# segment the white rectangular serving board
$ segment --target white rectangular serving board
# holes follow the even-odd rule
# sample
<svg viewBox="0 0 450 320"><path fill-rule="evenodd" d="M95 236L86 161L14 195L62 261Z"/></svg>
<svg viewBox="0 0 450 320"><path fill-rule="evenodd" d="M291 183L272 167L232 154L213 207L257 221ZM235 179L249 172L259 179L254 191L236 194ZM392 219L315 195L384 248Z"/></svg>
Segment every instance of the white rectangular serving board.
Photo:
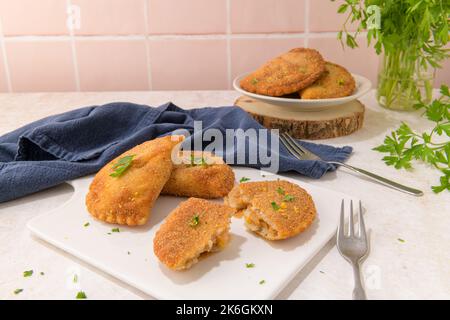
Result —
<svg viewBox="0 0 450 320"><path fill-rule="evenodd" d="M158 299L270 299L275 297L307 262L335 235L339 217L341 200L357 200L341 193L332 191L295 180L270 174L262 176L263 172L252 168L234 168L237 180L247 177L254 181L284 179L298 184L312 194L317 210L317 218L310 228L300 235L293 238L276 242L265 241L246 230L243 219L232 218L231 233L231 241L223 251L209 255L187 271L171 271L159 262L153 252L153 242L154 234L169 212L186 198L162 196L158 199L147 224L140 227L126 227L103 223L93 219L86 210L85 197L93 177L87 177L69 182L74 188L74 193L70 200L60 207L33 219L28 224L28 228L36 235L44 240L134 287ZM254 263L255 268L246 268L246 263ZM114 227L120 227L120 232L110 232ZM265 284L260 284L260 280L265 280ZM89 221L89 226L83 227Z"/></svg>

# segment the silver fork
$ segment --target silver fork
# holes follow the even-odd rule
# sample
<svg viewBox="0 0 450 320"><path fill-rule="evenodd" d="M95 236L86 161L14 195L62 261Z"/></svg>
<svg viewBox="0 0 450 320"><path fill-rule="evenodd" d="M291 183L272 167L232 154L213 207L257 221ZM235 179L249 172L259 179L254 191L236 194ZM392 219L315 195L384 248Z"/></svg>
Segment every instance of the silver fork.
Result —
<svg viewBox="0 0 450 320"><path fill-rule="evenodd" d="M360 264L367 255L369 248L363 217L361 201L359 201L359 211L358 218L359 226L358 228L359 234L355 235L353 215L353 201L350 202L350 213L348 227L348 237L345 233L344 228L345 224L344 213L344 200L342 200L341 207L340 220L337 231L337 247L340 254L353 266L354 280L353 300L366 300L367 298L362 284L360 268Z"/></svg>
<svg viewBox="0 0 450 320"><path fill-rule="evenodd" d="M423 191L415 189L398 183L370 172L341 162L335 161L327 161L322 159L318 156L299 144L289 134L285 133L280 133L280 139L283 144L293 156L300 160L320 160L330 164L333 164L345 167L353 171L364 175L382 184L415 196L423 196Z"/></svg>

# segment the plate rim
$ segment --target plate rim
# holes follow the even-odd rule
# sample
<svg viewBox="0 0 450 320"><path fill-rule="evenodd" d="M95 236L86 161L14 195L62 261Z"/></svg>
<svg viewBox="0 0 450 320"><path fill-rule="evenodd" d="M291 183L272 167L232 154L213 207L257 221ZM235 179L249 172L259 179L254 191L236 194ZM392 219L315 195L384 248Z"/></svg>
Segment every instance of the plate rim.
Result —
<svg viewBox="0 0 450 320"><path fill-rule="evenodd" d="M239 75L234 78L232 83L234 90L244 95L260 100L268 102L284 104L288 104L293 106L304 107L315 107L319 108L324 106L324 104L328 106L333 106L341 104L355 100L364 95L368 93L372 88L372 82L367 78L358 74L351 73L357 83L358 79L361 83L361 90L349 96L336 98L318 99L297 99L289 98L275 97L253 93L247 91L240 87L239 83L241 79L250 74L250 72L246 72Z"/></svg>

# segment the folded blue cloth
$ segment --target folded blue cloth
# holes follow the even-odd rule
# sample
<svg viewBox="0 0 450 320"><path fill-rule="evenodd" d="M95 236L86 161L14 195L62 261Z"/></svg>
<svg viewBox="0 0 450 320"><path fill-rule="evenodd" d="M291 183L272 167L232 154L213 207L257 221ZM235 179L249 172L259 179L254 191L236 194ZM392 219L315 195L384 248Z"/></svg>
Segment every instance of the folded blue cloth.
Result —
<svg viewBox="0 0 450 320"><path fill-rule="evenodd" d="M136 145L159 136L167 135L178 129L183 129L194 132L194 121L202 121L204 131L213 128L225 133L225 129L263 129L263 127L240 108L236 107L202 108L190 110L184 110L170 103L155 108L129 103L113 103L102 106L86 107L46 118L32 123L0 137L0 202L7 201L57 185L65 181L94 173L115 157ZM279 164L279 173L293 170L308 177L319 178L328 171L336 168L321 161L300 161L291 156L280 143ZM327 160L345 161L352 151L352 147L335 148L331 146L300 142L307 148ZM262 164L259 162L243 164L261 169ZM225 149L225 153L235 152L237 151Z"/></svg>

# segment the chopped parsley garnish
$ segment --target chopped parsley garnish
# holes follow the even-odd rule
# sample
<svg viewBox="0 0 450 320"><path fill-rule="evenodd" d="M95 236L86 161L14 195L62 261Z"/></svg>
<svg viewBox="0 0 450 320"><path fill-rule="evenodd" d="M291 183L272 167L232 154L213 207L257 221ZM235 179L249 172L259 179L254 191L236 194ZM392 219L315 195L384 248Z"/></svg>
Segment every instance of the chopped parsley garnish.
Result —
<svg viewBox="0 0 450 320"><path fill-rule="evenodd" d="M282 195L286 194L285 193L284 189L283 189L280 187L278 187L277 190L278 193Z"/></svg>
<svg viewBox="0 0 450 320"><path fill-rule="evenodd" d="M23 292L23 289L15 289L14 292L15 296L16 295L20 293Z"/></svg>
<svg viewBox="0 0 450 320"><path fill-rule="evenodd" d="M255 78L254 77L251 81L252 84L255 85L259 82L259 80Z"/></svg>
<svg viewBox="0 0 450 320"><path fill-rule="evenodd" d="M295 198L294 196L290 195L286 195L283 200L283 201L290 202L294 200Z"/></svg>
<svg viewBox="0 0 450 320"><path fill-rule="evenodd" d="M73 279L73 283L77 283L78 281L78 275L76 274L74 274Z"/></svg>
<svg viewBox="0 0 450 320"><path fill-rule="evenodd" d="M261 285L265 284L266 281L264 280L260 280L262 281L259 281L260 286Z"/></svg>
<svg viewBox="0 0 450 320"><path fill-rule="evenodd" d="M23 273L23 277L29 277L33 275L33 270L27 270L29 271L24 271Z"/></svg>
<svg viewBox="0 0 450 320"><path fill-rule="evenodd" d="M199 165L203 166L207 166L207 163L204 157L195 157L195 156L193 153L190 157L190 165L193 166L199 166Z"/></svg>
<svg viewBox="0 0 450 320"><path fill-rule="evenodd" d="M118 228L114 228L110 231L118 233L119 231L120 233L120 229Z"/></svg>
<svg viewBox="0 0 450 320"><path fill-rule="evenodd" d="M404 239L398 238L398 241L402 243L405 243L405 240Z"/></svg>
<svg viewBox="0 0 450 320"><path fill-rule="evenodd" d="M46 274L44 272L40 272L40 275L43 276Z"/></svg>
<svg viewBox="0 0 450 320"><path fill-rule="evenodd" d="M129 155L127 156L122 157L124 158L119 159L117 163L113 165L112 169L115 171L109 175L112 177L118 177L122 175L131 165L134 157L136 156L134 155Z"/></svg>
<svg viewBox="0 0 450 320"><path fill-rule="evenodd" d="M241 183L246 182L250 180L250 178L244 177L243 177L238 181Z"/></svg>
<svg viewBox="0 0 450 320"><path fill-rule="evenodd" d="M271 202L271 207L272 205L273 210L278 211L280 208L279 204L278 206L276 202Z"/></svg>
<svg viewBox="0 0 450 320"><path fill-rule="evenodd" d="M76 299L87 299L87 297L85 293L86 292L80 291L79 291L76 296Z"/></svg>
<svg viewBox="0 0 450 320"><path fill-rule="evenodd" d="M198 214L195 214L191 219L190 223L188 224L192 227L196 227L200 222L200 219Z"/></svg>
<svg viewBox="0 0 450 320"><path fill-rule="evenodd" d="M91 224L88 222L87 222L82 226L87 227Z"/></svg>
<svg viewBox="0 0 450 320"><path fill-rule="evenodd" d="M339 79L338 82L339 85L341 86L345 84L345 81L343 79Z"/></svg>
<svg viewBox="0 0 450 320"><path fill-rule="evenodd" d="M246 268L254 268L255 266L255 264L253 263L246 263Z"/></svg>

